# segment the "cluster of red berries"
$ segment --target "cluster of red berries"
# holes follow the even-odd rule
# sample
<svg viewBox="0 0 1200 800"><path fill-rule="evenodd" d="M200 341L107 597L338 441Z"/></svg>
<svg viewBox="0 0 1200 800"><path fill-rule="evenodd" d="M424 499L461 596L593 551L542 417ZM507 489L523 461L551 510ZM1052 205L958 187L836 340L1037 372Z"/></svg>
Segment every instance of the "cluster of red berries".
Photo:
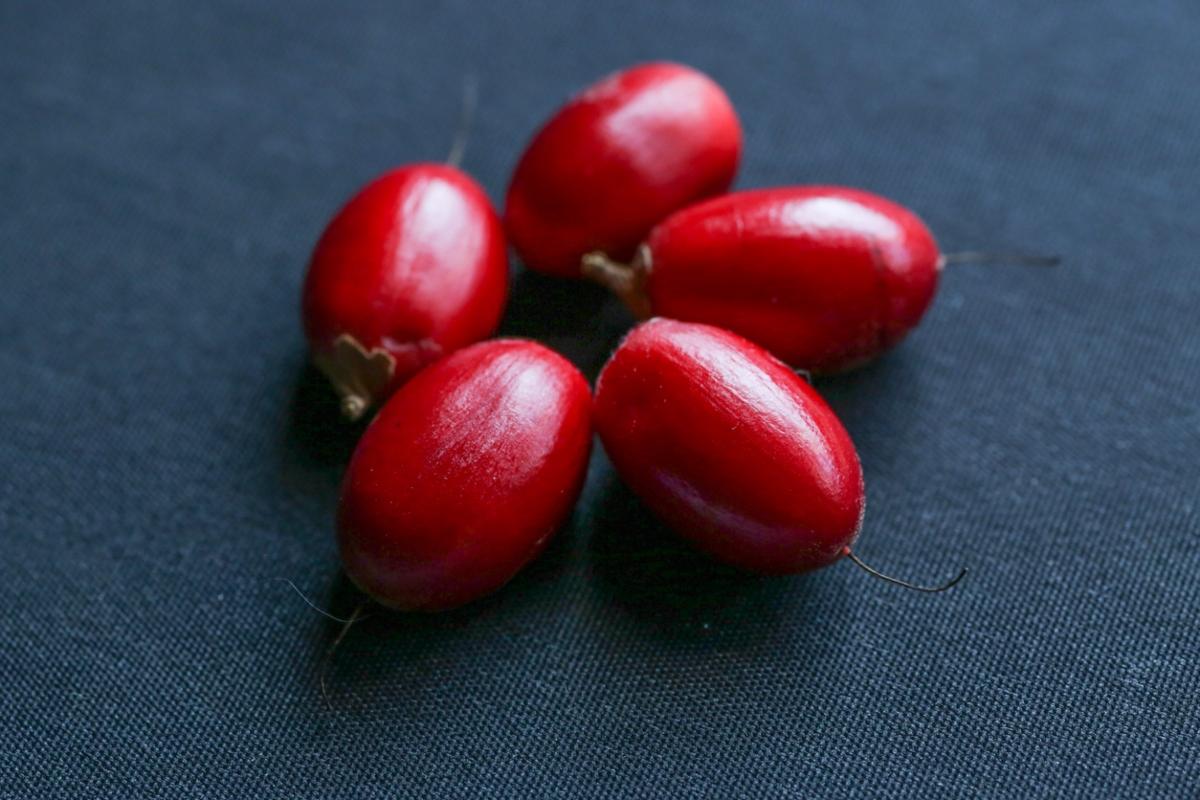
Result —
<svg viewBox="0 0 1200 800"><path fill-rule="evenodd" d="M858 456L846 430L815 390L795 370L834 372L865 362L899 341L920 319L933 297L943 259L929 230L911 211L873 194L848 188L805 186L729 193L743 146L739 121L727 96L709 77L684 66L655 62L611 75L572 99L547 122L522 155L508 189L503 224L478 184L451 165L417 164L386 173L365 187L334 217L315 248L304 289L303 322L315 362L329 377L351 419L383 404L350 460L336 523L344 569L360 590L388 608L433 610L457 606L501 587L538 552L569 515L583 485L594 427L620 477L672 528L721 560L766 574L815 570L848 555L863 523L864 487ZM591 389L579 371L560 355L533 341L488 338L499 324L507 296L509 243L528 268L567 278L589 277L614 289L644 321L623 340Z"/></svg>

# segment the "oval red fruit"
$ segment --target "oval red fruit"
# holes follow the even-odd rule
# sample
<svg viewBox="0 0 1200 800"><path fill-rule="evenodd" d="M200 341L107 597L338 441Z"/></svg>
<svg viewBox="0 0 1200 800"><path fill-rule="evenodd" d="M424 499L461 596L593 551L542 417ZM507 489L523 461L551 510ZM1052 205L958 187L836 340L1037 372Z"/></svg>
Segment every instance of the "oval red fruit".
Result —
<svg viewBox="0 0 1200 800"><path fill-rule="evenodd" d="M836 416L811 386L761 348L732 333L706 325L655 318L635 328L616 350L596 382L595 425L609 457L620 476L669 527L718 558L737 566L765 573L793 573L824 567L841 557L859 534L864 507L864 481L854 445Z"/></svg>
<svg viewBox="0 0 1200 800"><path fill-rule="evenodd" d="M585 379L566 359L537 343L512 339L484 342L459 351L422 371L388 401L364 434L350 462L343 486L338 517L339 546L344 569L357 586L381 604L403 610L435 610L457 606L496 590L533 558L568 516L582 487L591 444L590 390Z"/></svg>
<svg viewBox="0 0 1200 800"><path fill-rule="evenodd" d="M510 241L527 267L551 274L578 278L582 255L599 248L617 258L628 258L651 227L673 211L694 201L726 191L735 176L741 149L741 129L734 110L724 91L707 76L689 67L668 63L647 63L609 76L570 100L540 130L518 162L506 196L505 225Z"/></svg>
<svg viewBox="0 0 1200 800"><path fill-rule="evenodd" d="M342 208L326 228L312 255L303 292L302 311L304 327L313 358L339 391L346 414L354 419L385 398L430 361L491 335L500 321L507 294L507 254L501 222L482 189L463 172L442 164L415 164L389 172L367 185Z"/></svg>
<svg viewBox="0 0 1200 800"><path fill-rule="evenodd" d="M586 270L590 276L619 292L640 316L658 315L721 326L751 339L793 366L818 372L842 371L869 360L897 343L922 318L936 291L941 265L937 244L922 220L904 207L871 193L848 188L815 186L755 190L730 194L681 210L655 227L629 267L590 256Z"/></svg>

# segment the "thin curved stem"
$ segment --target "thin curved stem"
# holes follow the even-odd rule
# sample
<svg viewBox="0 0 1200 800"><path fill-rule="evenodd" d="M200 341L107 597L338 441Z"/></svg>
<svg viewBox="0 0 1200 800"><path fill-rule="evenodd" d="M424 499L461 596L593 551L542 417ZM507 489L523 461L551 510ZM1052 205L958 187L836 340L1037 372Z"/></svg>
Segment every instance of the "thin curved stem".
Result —
<svg viewBox="0 0 1200 800"><path fill-rule="evenodd" d="M326 679L334 655L337 649L355 623L365 618L362 612L371 602L369 598L365 598L356 607L349 618L345 619L342 627L325 654L319 676L319 683L322 696L328 708L333 709L327 690Z"/></svg>
<svg viewBox="0 0 1200 800"><path fill-rule="evenodd" d="M1032 266L1041 266L1050 267L1059 265L1061 260L1060 256L1015 252L961 251L943 254L940 260L942 265L973 263L987 263L1004 262Z"/></svg>
<svg viewBox="0 0 1200 800"><path fill-rule="evenodd" d="M446 159L446 163L452 167L457 168L461 165L466 149L469 138L478 97L478 82L475 75L469 74L464 80L462 102L459 120L452 145Z"/></svg>
<svg viewBox="0 0 1200 800"><path fill-rule="evenodd" d="M961 581L968 572L968 568L963 568L958 575L943 585L931 587L918 585L887 575L864 563L849 547L844 547L843 554L847 557L857 566L869 574L887 582L915 591L927 593L937 593L945 591L953 587Z"/></svg>
<svg viewBox="0 0 1200 800"><path fill-rule="evenodd" d="M307 605L315 611L325 617L333 621L345 624L350 622L350 620L334 615L318 606L305 595L297 586L294 582L286 578L279 579L286 582Z"/></svg>

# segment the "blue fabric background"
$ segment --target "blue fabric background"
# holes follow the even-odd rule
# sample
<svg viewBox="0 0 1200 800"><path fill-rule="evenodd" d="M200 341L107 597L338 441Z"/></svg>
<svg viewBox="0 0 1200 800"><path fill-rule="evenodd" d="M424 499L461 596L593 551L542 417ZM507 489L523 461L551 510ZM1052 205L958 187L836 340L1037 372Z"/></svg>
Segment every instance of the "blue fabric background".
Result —
<svg viewBox="0 0 1200 800"><path fill-rule="evenodd" d="M1200 378L1200 7L1192 2L656 3L249 3L208 2L0 4L0 797L814 797L1195 797L1199 791ZM466 72L480 75L480 105L465 165L498 200L527 136L567 94L614 68L660 56L699 65L727 87L746 125L743 186L823 181L870 187L918 210L948 248L1016 248L1065 254L1058 271L1006 266L953 268L922 328L891 356L851 376L819 382L859 444L870 492L861 556L902 575L933 582L968 564L973 575L953 594L924 597L873 581L846 563L804 578L758 581L711 564L664 534L596 453L578 514L547 553L498 596L447 616L368 619L346 639L329 674L333 711L322 703L316 679L337 626L306 607L284 579L340 614L356 602L339 576L330 522L340 474L358 432L337 420L332 396L305 362L296 301L307 254L327 217L360 183L398 162L445 157ZM593 375L629 321L600 291L517 272L505 331L543 339Z"/></svg>

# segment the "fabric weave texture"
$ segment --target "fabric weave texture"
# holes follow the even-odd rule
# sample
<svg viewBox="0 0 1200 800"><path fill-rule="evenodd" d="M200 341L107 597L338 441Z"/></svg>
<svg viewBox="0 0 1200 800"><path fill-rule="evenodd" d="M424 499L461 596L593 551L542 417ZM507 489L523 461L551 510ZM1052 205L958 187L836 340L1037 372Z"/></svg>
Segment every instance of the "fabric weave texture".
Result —
<svg viewBox="0 0 1200 800"><path fill-rule="evenodd" d="M697 3L693 2L115 2L4 3L0 8L0 459L0 798L933 797L1195 797L1200 795L1200 499L1200 58L1200 6L1186 2ZM312 244L329 216L364 181L398 163L446 157L466 76L479 76L479 104L464 164L497 202L527 137L567 95L613 69L659 57L699 66L728 88L747 133L739 187L822 182L870 188L918 211L946 249L1024 250L1063 255L1062 267L962 266L949 269L925 323L895 351L865 370L817 381L860 447L870 499L859 555L900 576L933 583L969 565L968 580L944 596L909 594L842 564L802 578L757 580L711 563L668 535L617 479L599 447L576 515L544 555L496 596L445 616L370 616L349 633L328 668L329 708L317 684L338 625L308 608L286 581L335 614L349 614L357 599L338 571L331 523L340 475L360 429L340 422L333 395L307 363L298 321L298 289ZM593 378L631 318L598 288L529 275L517 265L504 331L555 346Z"/></svg>

